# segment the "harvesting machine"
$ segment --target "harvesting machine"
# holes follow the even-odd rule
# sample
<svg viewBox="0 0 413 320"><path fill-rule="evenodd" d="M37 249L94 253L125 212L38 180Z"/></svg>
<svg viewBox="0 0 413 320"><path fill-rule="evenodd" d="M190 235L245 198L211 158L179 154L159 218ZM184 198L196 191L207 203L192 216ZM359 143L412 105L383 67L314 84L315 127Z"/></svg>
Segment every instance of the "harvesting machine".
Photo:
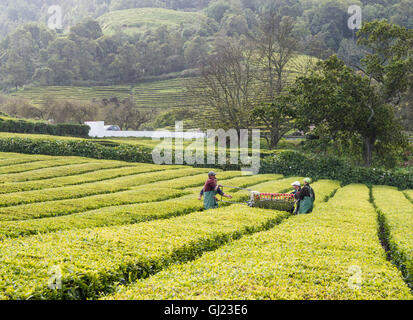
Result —
<svg viewBox="0 0 413 320"><path fill-rule="evenodd" d="M248 191L250 193L248 201L244 202L238 202L224 201L221 196L221 202L232 203L236 203L250 206L251 207L270 209L282 211L293 212L294 208L295 202L294 194L286 193L262 193L258 191L254 191L250 189L228 186L223 186L223 188L236 189Z"/></svg>

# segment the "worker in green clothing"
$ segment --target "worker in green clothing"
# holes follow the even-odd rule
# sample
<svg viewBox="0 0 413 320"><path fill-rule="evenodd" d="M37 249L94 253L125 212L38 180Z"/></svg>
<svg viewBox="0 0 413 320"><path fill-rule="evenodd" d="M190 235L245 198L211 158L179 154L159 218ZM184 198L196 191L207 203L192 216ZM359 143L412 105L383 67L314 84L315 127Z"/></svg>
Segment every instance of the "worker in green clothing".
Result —
<svg viewBox="0 0 413 320"><path fill-rule="evenodd" d="M315 193L312 187L310 186L311 180L310 178L305 178L304 181L304 186L301 190L299 196L300 204L299 208L298 213L301 214L311 213L313 209L315 198Z"/></svg>
<svg viewBox="0 0 413 320"><path fill-rule="evenodd" d="M205 184L200 196L199 199L201 199L203 193L204 199L204 206L205 210L218 208L218 203L216 197L216 196L219 192L222 187L222 185L217 185L216 173L212 171L208 173L208 179ZM232 198L231 196L223 194L224 197Z"/></svg>

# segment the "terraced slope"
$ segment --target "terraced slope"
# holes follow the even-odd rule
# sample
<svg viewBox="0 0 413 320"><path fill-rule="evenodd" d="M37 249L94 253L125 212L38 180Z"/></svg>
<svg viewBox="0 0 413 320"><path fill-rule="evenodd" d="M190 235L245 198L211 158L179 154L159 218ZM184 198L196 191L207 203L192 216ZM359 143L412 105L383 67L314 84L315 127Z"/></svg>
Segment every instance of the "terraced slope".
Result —
<svg viewBox="0 0 413 320"><path fill-rule="evenodd" d="M146 280L140 280L134 285L120 289L120 292L107 298L112 299L409 299L413 298L400 273L390 262L386 261L385 253L379 242L377 231L375 210L369 202L369 189L362 185L351 185L339 190L329 202L318 206L313 214L293 217L269 231L255 234L233 242L213 252L207 253L195 261L171 267ZM354 201L355 193L358 201Z"/></svg>
<svg viewBox="0 0 413 320"><path fill-rule="evenodd" d="M0 299L75 299L98 298L116 299L193 298L250 299L412 299L405 275L389 262L379 240L376 210L371 204L367 187L355 184L341 189L338 181L322 180L313 183L316 194L315 212L309 215L293 216L286 212L253 208L233 202L245 203L249 195L247 191L226 187L225 192L234 195L232 202L224 202L218 210L203 211L203 202L197 199L209 170L180 166L165 166L71 157L53 157L0 153L0 228ZM397 252L408 252L410 245L407 231L411 223L411 202L399 191L375 186L376 200L387 220ZM241 172L217 170L220 184L265 192L289 192L292 182L304 178L269 174L244 177ZM395 213L379 192L388 192L402 207Z"/></svg>
<svg viewBox="0 0 413 320"><path fill-rule="evenodd" d="M136 8L132 9L112 11L103 15L98 18L104 34L112 34L117 30L122 29L126 34L133 35L139 33L143 33L150 29L152 30L164 26L169 29L179 29L182 24L184 27L191 26L195 26L206 20L206 16L200 13L194 12L187 12L158 8Z"/></svg>
<svg viewBox="0 0 413 320"><path fill-rule="evenodd" d="M71 99L87 101L95 100L100 101L116 97L120 100L124 99L133 94L134 98L139 109L143 110L148 109L164 109L166 110L170 108L194 106L195 105L187 95L184 83L187 80L180 78L170 80L154 81L138 84L131 86L108 86L86 87L59 86L37 87L17 91L11 95L31 100L34 105L41 107L46 97L51 96L60 99Z"/></svg>

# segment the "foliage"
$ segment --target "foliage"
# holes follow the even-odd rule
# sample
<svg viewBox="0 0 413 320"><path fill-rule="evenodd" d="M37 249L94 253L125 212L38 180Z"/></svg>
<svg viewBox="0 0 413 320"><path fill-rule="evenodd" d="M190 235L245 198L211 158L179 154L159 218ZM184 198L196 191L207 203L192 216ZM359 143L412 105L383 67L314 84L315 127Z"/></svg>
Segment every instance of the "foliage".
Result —
<svg viewBox="0 0 413 320"><path fill-rule="evenodd" d="M413 240L410 235L413 228L411 217L413 213L412 204L405 196L402 192L398 191L394 188L382 186L374 186L372 190L372 195L375 206L376 205L379 216L379 221L383 232L382 239L389 247L389 253L392 261L396 264L403 274L406 283L413 289L413 256L412 252Z"/></svg>
<svg viewBox="0 0 413 320"><path fill-rule="evenodd" d="M89 133L90 127L86 125L74 124L68 124L60 123L56 125L38 121L31 121L20 119L4 118L0 117L0 131L5 132L23 133L34 134L44 134L60 136L87 137Z"/></svg>
<svg viewBox="0 0 413 320"><path fill-rule="evenodd" d="M104 108L104 118L106 122L119 125L121 129L126 131L130 129L135 130L139 130L143 124L148 123L152 116L149 112L142 112L138 109L134 98L131 96L117 103L110 104Z"/></svg>
<svg viewBox="0 0 413 320"><path fill-rule="evenodd" d="M265 104L261 106L255 107L252 113L252 117L262 122L267 130L264 134L267 144L271 150L275 148L283 137L294 127L293 120L294 113L293 109L287 99L283 95L273 99L273 102L270 104Z"/></svg>
<svg viewBox="0 0 413 320"><path fill-rule="evenodd" d="M140 173L133 175L111 179L111 183L108 187L107 181L101 181L72 186L67 186L20 192L17 194L4 194L0 195L0 207L8 207L26 204L69 199L78 199L82 198L86 201L87 197L96 195L111 194L129 190L139 186L159 181L168 180L178 177L195 175L204 170L190 168L188 169L152 172L148 173ZM198 178L198 185L203 183L205 176L205 171L203 176ZM65 170L71 170L70 166L66 166ZM32 178L29 175L28 179Z"/></svg>
<svg viewBox="0 0 413 320"><path fill-rule="evenodd" d="M252 32L257 24L259 13L277 12L286 17L293 17L296 21L295 33L303 43L302 52L324 56L332 51L344 53L344 56L353 57L359 55L354 44L355 33L347 27L349 5L360 5L363 11L363 20L386 19L407 28L412 28L411 7L409 0L383 0L380 4L367 1L331 0L327 1L287 0L268 1L264 0L219 1L161 0L114 0L110 1L92 0L56 0L53 4L62 6L64 30L51 31L46 29L42 23L48 19L48 2L23 0L7 0L0 3L0 39L4 39L0 49L0 86L10 88L26 84L59 85L89 84L104 80L106 84L130 83L144 77L180 71L193 66L193 59L188 59L184 52L186 48L217 39L223 35L233 37ZM201 45L197 56L208 54L209 45Z"/></svg>
<svg viewBox="0 0 413 320"><path fill-rule="evenodd" d="M320 203L310 215L293 216L271 230L252 235L230 243L189 263L171 266L148 279L143 279L129 286L121 286L116 293L103 299L176 299L269 300L286 299L317 300L378 299L413 299L409 289L403 281L399 272L386 258L377 236L376 215L373 207L369 202L368 188L361 185L352 185L338 190L335 196L326 203ZM320 194L321 198L329 194L337 187L333 184L327 194Z"/></svg>
<svg viewBox="0 0 413 320"><path fill-rule="evenodd" d="M389 151L395 149L392 154L403 151L408 143L402 132L402 127L396 119L392 107L380 98L380 94L371 84L371 79L359 75L349 68L336 56L332 56L327 61L317 63L318 70L312 71L310 75L298 78L291 91L296 100L297 107L297 126L309 133L311 125L316 125L316 131L321 127L334 141L339 141L342 137L346 140L353 139L359 139L364 145L364 159L367 166L372 164L373 153L379 148Z"/></svg>
<svg viewBox="0 0 413 320"><path fill-rule="evenodd" d="M104 181L129 175L156 171L159 170L164 170L168 167L149 164L127 164L110 160L100 160L98 163L94 162L70 166L70 172L65 166L53 169L51 173L42 172L38 170L34 173L23 172L20 176L15 174L7 179L3 177L3 187L0 193L4 194L53 188L57 188L65 186L82 184L100 181ZM168 166L169 169L178 168L178 166ZM44 169L47 171L51 169ZM19 183L24 181L26 183Z"/></svg>
<svg viewBox="0 0 413 320"><path fill-rule="evenodd" d="M410 81L412 81L411 76L413 68L413 31L391 23L385 20L377 20L363 24L362 28L358 33L358 44L365 46L368 52L361 62L363 68L360 69L371 79L376 81L372 85L376 87L383 101L387 103L391 103L395 105L399 104L401 96L407 89Z"/></svg>
<svg viewBox="0 0 413 320"><path fill-rule="evenodd" d="M329 156L324 157L316 156L308 156L292 151L286 151L266 158L261 161L261 168L260 173L279 173L287 176L292 175L298 175L309 176L315 179L327 179L340 180L343 184L356 183L360 183L395 186L401 189L406 189L413 188L413 174L407 170L403 171L379 169L380 168L370 168L355 166L351 163L337 157Z"/></svg>
<svg viewBox="0 0 413 320"><path fill-rule="evenodd" d="M0 298L5 299L95 299L114 292L109 298L136 296L136 288L157 279L157 283L145 297L166 295L173 300L181 295L181 283L185 283L184 298L192 297L192 288L201 286L206 297L279 298L365 299L412 298L399 273L386 259L378 240L374 208L369 202L368 190L365 186L353 185L338 190L339 182L320 179L312 185L316 192L315 212L311 215L291 216L287 213L222 203L223 208L202 212L203 203L196 199L209 170L175 166L163 166L71 157L57 157L0 153L0 180L3 186L0 196ZM217 171L219 182L224 185L246 187L264 192L286 192L291 189L291 182L303 177L285 178L277 174L242 176L241 171ZM362 289L358 291L348 287L350 265L360 265L363 273ZM243 190L224 188L225 192L234 195L233 201L245 201L249 194ZM62 275L62 289L51 289L51 283L54 271ZM211 271L218 265L220 272L215 275L211 286L205 287L210 281L203 271L205 265ZM282 290L285 278L298 284L294 290ZM395 191L394 195L404 208L411 208L400 198L401 192ZM170 297L167 282L174 280L174 296ZM185 276L176 278L176 269L185 268ZM61 138L61 142L83 141L81 139ZM221 277L232 280L220 288ZM192 279L192 268L195 264L198 279ZM242 272L234 272L233 260L240 267ZM281 267L274 269L274 256ZM306 265L290 264L297 259ZM321 282L319 272L321 267L324 276ZM292 247L285 247L285 238ZM119 289L118 284L131 286ZM274 293L275 280L279 289ZM250 289L259 284L260 290ZM405 235L393 228L395 234ZM227 266L232 271L227 276ZM159 288L158 283L167 284Z"/></svg>
<svg viewBox="0 0 413 320"><path fill-rule="evenodd" d="M251 47L245 47L245 43L239 42L231 42L226 40L216 44L213 55L205 59L202 65L200 78L196 82L188 86L190 93L199 104L206 107L210 110L210 116L200 121L200 125L204 128L220 128L226 130L231 129L235 129L238 135L241 129L249 129L253 122L250 116L259 94L254 89L254 70L253 65L254 53Z"/></svg>
<svg viewBox="0 0 413 320"><path fill-rule="evenodd" d="M197 186L191 194L163 201L147 203L140 203L117 206L111 206L58 217L12 221L3 221L0 226L0 237L13 237L24 236L41 233L48 233L65 230L76 229L84 229L93 227L112 226L118 225L133 224L146 221L169 218L176 216L188 214L203 209L203 202L197 200L195 194L198 193L203 182L199 176L182 177L158 183L150 183L151 188L160 187L162 188L167 185L184 189L189 192L188 187L197 182ZM220 182L233 185L240 187L247 187L263 181L280 178L280 175L262 175L254 177L242 177L226 180L221 180L229 177L239 175L241 172L219 172ZM245 196L245 192L237 190L237 192L231 192L235 200L240 199ZM201 177L205 181L205 173ZM283 184L287 185L288 181Z"/></svg>
<svg viewBox="0 0 413 320"><path fill-rule="evenodd" d="M146 148L134 146L122 145L115 147L106 147L92 141L84 140L74 140L70 139L66 140L54 139L41 139L19 138L2 138L0 141L0 150L3 152L14 152L30 154L40 154L60 156L80 156L101 159L119 160L131 162L143 162L152 163L152 150Z"/></svg>
<svg viewBox="0 0 413 320"><path fill-rule="evenodd" d="M86 232L82 230L27 237L19 244L12 239L1 241L1 256L13 263L8 268L3 258L0 260L2 265L0 295L1 299L21 299L25 298L46 299L75 299L96 298L99 294L112 291L117 283L127 283L139 278L148 276L175 262L182 262L194 259L206 251L212 250L225 243L242 235L267 229L283 219L287 214L262 210L252 211L247 207L229 207L202 213L195 213L181 217L118 227L99 228ZM62 290L51 290L48 286L49 277L48 272L52 266L59 266L62 272ZM30 263L29 255L40 257L42 262L33 273L27 269ZM13 273L17 268L22 272L17 276ZM25 246L25 253L19 250ZM53 251L53 255L46 254Z"/></svg>

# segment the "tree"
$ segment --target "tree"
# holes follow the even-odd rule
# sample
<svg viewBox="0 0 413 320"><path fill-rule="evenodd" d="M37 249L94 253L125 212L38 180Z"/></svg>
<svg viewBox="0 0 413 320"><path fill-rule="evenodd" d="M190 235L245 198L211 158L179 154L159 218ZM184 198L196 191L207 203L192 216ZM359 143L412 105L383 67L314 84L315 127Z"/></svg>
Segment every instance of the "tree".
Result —
<svg viewBox="0 0 413 320"><path fill-rule="evenodd" d="M6 79L8 85L16 88L30 82L35 72L35 66L40 64L40 52L46 49L48 45L54 38L55 34L45 28L33 23L29 23L20 27L10 34L0 43L0 78Z"/></svg>
<svg viewBox="0 0 413 320"><path fill-rule="evenodd" d="M294 126L294 114L293 107L285 96L280 96L275 98L271 104L264 104L260 106L254 108L252 115L254 120L257 121L258 120L264 124L266 131L264 134L264 138L266 139L269 149L274 149L278 144L282 137L286 135Z"/></svg>
<svg viewBox="0 0 413 320"><path fill-rule="evenodd" d="M4 67L4 70L7 75L7 82L12 86L16 88L16 90L26 82L28 77L28 71L27 71L24 59L14 52L13 52L8 55L7 61Z"/></svg>
<svg viewBox="0 0 413 320"><path fill-rule="evenodd" d="M115 103L110 105L106 110L105 121L114 124L118 125L123 130L127 130L131 129L134 130L138 130L143 124L149 122L153 114L149 112L141 112L137 107L133 96L130 96L119 103Z"/></svg>
<svg viewBox="0 0 413 320"><path fill-rule="evenodd" d="M358 43L366 48L368 53L361 61L362 66L358 68L368 77L370 90L375 93L376 99L372 95L368 105L370 110L370 115L367 121L368 125L372 122L375 116L375 104L382 105L387 104L393 106L394 110L400 104L405 93L409 86L413 84L413 31L390 23L385 20L377 21L378 20L364 24L358 34L359 38ZM365 140L365 144L366 156L371 159L371 151L374 145L374 141Z"/></svg>
<svg viewBox="0 0 413 320"><path fill-rule="evenodd" d="M205 52L207 52L207 44L204 38L198 36L193 39L192 40L185 43L184 52L185 59L188 66L194 67L198 67L201 63L201 59L205 56Z"/></svg>
<svg viewBox="0 0 413 320"><path fill-rule="evenodd" d="M41 119L43 114L41 109L33 106L29 101L22 98L16 97L7 97L3 103L0 103L1 112L2 111L11 116L16 117L20 117L34 119Z"/></svg>
<svg viewBox="0 0 413 320"><path fill-rule="evenodd" d="M405 96L404 96L397 113L402 120L404 125L405 130L412 132L413 132L413 86L411 86Z"/></svg>
<svg viewBox="0 0 413 320"><path fill-rule="evenodd" d="M343 38L348 38L352 36L352 31L347 26L347 21L349 17L347 11L349 4L358 4L346 1L332 0L324 1L318 6L314 6L312 14L313 15L309 23L309 27L313 35L315 35L321 32L325 34L324 39L328 47L333 49L336 53Z"/></svg>
<svg viewBox="0 0 413 320"><path fill-rule="evenodd" d="M390 23L385 20L377 21L378 20L364 24L358 34L359 38L358 43L366 48L367 52L366 56L361 60L362 67L359 68L371 81L370 85L375 87L377 91L381 93L381 97L384 102L396 105L400 102L402 96L412 82L413 64L413 31Z"/></svg>
<svg viewBox="0 0 413 320"><path fill-rule="evenodd" d="M49 120L53 120L54 123L71 123L82 124L86 121L91 121L96 119L98 113L98 109L96 105L89 102L75 100L63 99L59 100L53 97L46 97L46 98L43 104L43 115L45 119Z"/></svg>
<svg viewBox="0 0 413 320"><path fill-rule="evenodd" d="M254 79L252 63L253 55L253 51L238 43L224 41L216 45L215 53L206 59L201 68L201 75L197 81L191 80L188 84L188 89L190 94L199 104L208 108L209 117L203 118L200 124L205 127L228 129L236 129L238 133L242 129L247 129L251 128L252 122L250 116L257 100L256 93L254 86Z"/></svg>
<svg viewBox="0 0 413 320"><path fill-rule="evenodd" d="M230 5L227 3L221 0L221 1L214 2L210 4L206 11L208 16L209 17L214 19L219 23L221 23L221 21L225 14L230 8Z"/></svg>
<svg viewBox="0 0 413 320"><path fill-rule="evenodd" d="M119 81L123 83L130 83L137 79L139 73L138 58L138 53L135 47L131 44L125 43L122 47L112 63L111 62L110 69L114 71L112 72L117 75Z"/></svg>
<svg viewBox="0 0 413 320"><path fill-rule="evenodd" d="M295 36L294 31L294 27L295 23L293 18L286 16L282 16L275 12L271 11L261 15L259 24L255 30L255 34L251 36L255 47L258 53L257 57L256 66L260 71L257 80L261 79L262 84L264 91L265 99L269 102L273 101L274 97L282 93L287 83L289 70L287 67L297 54L298 44L298 40Z"/></svg>
<svg viewBox="0 0 413 320"><path fill-rule="evenodd" d="M333 141L339 141L340 139L361 141L364 147L363 154L365 165L371 166L373 158L373 153L380 150L382 155L393 156L395 152L401 151L406 146L406 138L403 136L400 123L396 120L393 108L388 104L383 102L380 95L370 83L370 79L355 72L334 55L325 61L317 64L318 68L305 77L298 78L290 93L294 96L297 109L297 126L308 133L310 126L314 125L316 134L319 128L330 136Z"/></svg>
<svg viewBox="0 0 413 320"><path fill-rule="evenodd" d="M78 24L77 24L70 29L70 33L69 37L73 40L75 37L79 37L84 38L91 40L95 40L103 36L103 33L98 21L92 19L88 19Z"/></svg>
<svg viewBox="0 0 413 320"><path fill-rule="evenodd" d="M298 47L298 41L293 30L295 25L293 17L283 16L278 12L273 10L269 10L261 14L255 34L250 36L257 51L257 58L255 62L256 76L255 81L257 90L259 91L259 106L255 108L253 114L255 117L257 125L264 124L266 131L264 135L268 143L269 148L274 149L278 144L281 138L293 127L291 115L292 114L290 106L281 96L288 85L288 79Z"/></svg>

